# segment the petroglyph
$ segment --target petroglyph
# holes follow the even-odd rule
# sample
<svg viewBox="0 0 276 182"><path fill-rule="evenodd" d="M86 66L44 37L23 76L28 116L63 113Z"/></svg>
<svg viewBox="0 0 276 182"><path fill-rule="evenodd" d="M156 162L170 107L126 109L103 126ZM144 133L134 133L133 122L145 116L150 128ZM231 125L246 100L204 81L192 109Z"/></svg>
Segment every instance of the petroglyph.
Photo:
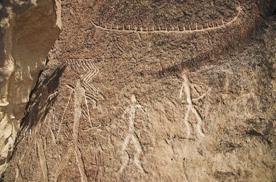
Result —
<svg viewBox="0 0 276 182"><path fill-rule="evenodd" d="M236 8L237 12L235 16L229 21L224 21L226 20L222 19L218 22L219 21L203 24L204 25L199 25L196 23L186 25L165 27L158 26L140 27L128 25L127 26L123 25L124 26L114 25L99 25L92 21L91 22L94 27L101 30L106 31L114 32L129 33L137 32L142 33L148 34L149 33L169 33L180 34L197 33L201 32L212 31L225 28L231 26L238 21L243 11L241 6L237 6Z"/></svg>
<svg viewBox="0 0 276 182"><path fill-rule="evenodd" d="M69 67L79 75L80 75L81 86L85 89L85 94L87 98L87 102L88 100L93 106L97 106L99 99L103 99L103 98L99 91L93 84L93 79L99 72L98 68L93 64L93 60L89 59L71 59L66 62Z"/></svg>
<svg viewBox="0 0 276 182"><path fill-rule="evenodd" d="M46 116L43 123L45 124L47 128L50 132L52 139L53 143L56 144L57 144L57 138L52 129L51 126L56 124L57 122L58 124L58 119L55 113L55 108L53 105L49 112ZM59 124L60 126L60 123Z"/></svg>
<svg viewBox="0 0 276 182"><path fill-rule="evenodd" d="M70 94L68 98L68 100L65 107L61 117L61 119L59 123L57 135L58 137L61 130L61 126L63 122L65 114L67 110L72 98L72 94L74 93L74 89L73 89L70 87L69 86L70 90Z"/></svg>
<svg viewBox="0 0 276 182"><path fill-rule="evenodd" d="M93 79L99 72L98 68L93 64L93 60L89 59L78 59L74 60L69 60L67 61L68 65L70 65L71 68L79 73L81 73L81 80L87 83L89 83L94 80ZM84 74L82 73L83 71L85 72Z"/></svg>
<svg viewBox="0 0 276 182"><path fill-rule="evenodd" d="M64 119L64 116L67 111L73 97L74 99L74 112L73 135L73 142L74 146L73 149L69 148L67 155L63 158L64 160L58 165L56 174L55 175L55 181L57 181L60 174L69 160L71 156L71 151L72 149L75 155L76 161L81 177L81 182L88 182L88 180L87 176L85 172L84 162L83 161L81 152L78 145L79 128L81 116L82 116L83 112L82 104L85 103L87 111L89 114L89 110L85 94L85 90L81 85L81 81L79 78L76 82L75 88L69 85L65 85L70 89L70 93L64 110L61 117L61 120L58 127L58 134L60 133L61 129L61 125ZM88 117L91 127L92 125L90 116L88 113L89 119ZM44 119L47 119L48 115L47 117ZM51 110L50 113L48 114L51 114Z"/></svg>
<svg viewBox="0 0 276 182"><path fill-rule="evenodd" d="M123 143L122 148L122 158L121 156L122 163L121 167L118 173L122 173L129 162L129 157L127 152L126 151L127 148L131 140L136 150L136 152L134 156L134 162L135 164L141 172L145 173L140 160L139 159L140 156L143 152L142 147L138 138L135 132L135 127L136 111L139 110L143 112L145 112L140 104L139 104L134 95L132 95L131 100L131 105L127 108L126 109L123 115L123 119L127 113L129 116L128 121L129 119L129 126L128 133Z"/></svg>
<svg viewBox="0 0 276 182"><path fill-rule="evenodd" d="M81 86L80 80L77 80L77 84L75 85L79 84L82 89L83 92L84 90L84 92L78 93L82 98L83 99L81 105L81 114L83 114L83 115L89 122L91 127L92 127L92 123L90 113L88 104L87 97L86 97L84 88L82 87ZM58 133L60 132L61 128L62 121L64 120L64 116L72 99L74 93L74 97L77 93L76 92L76 86L75 88L69 85L66 85L71 91L69 96L68 99L65 109L62 115L61 121L59 125L59 128ZM86 112L82 107L82 103L84 103L86 108Z"/></svg>
<svg viewBox="0 0 276 182"><path fill-rule="evenodd" d="M66 166L67 164L68 166L68 163L72 154L72 147L70 146L66 154L64 155L63 156L60 163L56 166L54 171L56 172L54 176L54 182L57 182L59 177Z"/></svg>
<svg viewBox="0 0 276 182"><path fill-rule="evenodd" d="M82 87L81 86L80 81L77 81L75 89L74 102L74 114L73 133L73 137L74 149L76 160L79 170L81 177L81 182L88 182L88 180L84 167L84 163L82 159L82 155L80 150L78 146L78 141L79 129L81 114L82 109L81 106L84 98L83 96L85 92L84 88Z"/></svg>
<svg viewBox="0 0 276 182"><path fill-rule="evenodd" d="M46 158L44 151L45 151L43 141L40 137L36 140L37 150L37 151L39 159L41 169L43 177L43 181L46 182L48 182L49 181L48 176L48 169L46 161L47 161Z"/></svg>
<svg viewBox="0 0 276 182"><path fill-rule="evenodd" d="M18 166L16 166L15 171L16 172L15 176L15 180L13 181L18 182L18 179L20 175L20 170Z"/></svg>
<svg viewBox="0 0 276 182"><path fill-rule="evenodd" d="M89 59L68 59L70 60L66 60L66 64L75 72L79 75L79 80L78 78L77 83L75 86L69 85L65 85L70 89L70 93L67 100L68 100L65 107L61 117L61 121L59 122L58 131L57 133L59 134L61 130L61 126L64 120L64 117L67 111L73 97L73 95L80 94L78 95L82 98L81 111L82 114L89 122L92 129L92 123L89 108L89 103L90 105L91 103L92 107L97 107L99 99L103 99L103 97L100 93L98 89L92 83L93 79L99 72L98 68L93 64L93 60ZM81 88L82 92L76 93L76 90L78 83ZM84 103L85 109L82 108L82 107L83 102Z"/></svg>
<svg viewBox="0 0 276 182"><path fill-rule="evenodd" d="M203 99L207 94L210 90L196 98L193 99L192 96L191 89L192 87L195 91L195 85L191 83L190 82L186 74L184 74L182 75L183 81L182 86L180 90L179 97L181 100L183 97L183 93L185 93L187 106L187 110L184 117L184 124L187 131L187 137L190 138L191 136L191 128L195 129L194 130L194 132L197 138L202 137L206 136L205 135L203 131L203 120L197 109L194 107L196 107L193 102ZM189 117L192 113L195 117L197 122L194 125L193 123L189 121Z"/></svg>
<svg viewBox="0 0 276 182"><path fill-rule="evenodd" d="M79 131L80 121L82 116L86 117L90 124L92 129L92 124L89 110L87 92L86 88L93 90L93 92L97 92L97 89L89 84L98 72L98 69L88 70L94 68L85 61L81 61L81 63L68 63L74 71L80 73L80 78L76 80L76 82L74 86L68 84L66 87L70 89L70 93L67 99L67 102L63 112L58 126L58 130L57 135L61 132L61 127L69 107L73 99L73 106L74 110L73 115L74 119L73 126L73 147L69 147L68 154L63 158L64 160L56 167L57 171L55 175L55 181L57 181L62 171L65 167L69 160L72 154L74 154L76 159L76 163L78 167L82 182L88 182L88 178L85 169L84 162L82 158L82 154L78 144ZM46 116L45 120L51 119L56 120L57 118L54 113L54 108L52 108L49 113L50 114ZM56 138L54 136L52 141L56 142ZM83 104L86 107L83 110ZM82 70L84 73L82 74Z"/></svg>

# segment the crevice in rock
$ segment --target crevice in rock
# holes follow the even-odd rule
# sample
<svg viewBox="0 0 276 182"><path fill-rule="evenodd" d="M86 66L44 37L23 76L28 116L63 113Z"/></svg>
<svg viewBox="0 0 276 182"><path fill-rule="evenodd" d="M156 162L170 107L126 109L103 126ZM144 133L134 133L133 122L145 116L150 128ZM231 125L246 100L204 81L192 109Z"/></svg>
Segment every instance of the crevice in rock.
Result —
<svg viewBox="0 0 276 182"><path fill-rule="evenodd" d="M51 61L50 61L44 70L40 73L39 78L39 79L31 93L30 98L30 102L29 100L27 107L26 105L25 115L23 119L22 118L21 126L22 130L26 130L30 129L35 126L38 122L42 120L48 112L50 107L55 101L56 97L58 94L59 79L62 75L63 72L65 68L65 65L51 65ZM42 107L44 111L41 110Z"/></svg>
<svg viewBox="0 0 276 182"><path fill-rule="evenodd" d="M275 16L276 14L276 7L273 11L272 15Z"/></svg>

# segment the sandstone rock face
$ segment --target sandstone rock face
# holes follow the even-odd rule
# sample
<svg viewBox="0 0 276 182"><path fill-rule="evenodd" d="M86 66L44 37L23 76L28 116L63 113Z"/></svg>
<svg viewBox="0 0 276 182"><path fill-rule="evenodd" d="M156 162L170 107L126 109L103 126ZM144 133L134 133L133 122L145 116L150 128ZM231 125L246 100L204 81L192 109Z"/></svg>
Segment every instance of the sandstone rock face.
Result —
<svg viewBox="0 0 276 182"><path fill-rule="evenodd" d="M7 166L7 161L11 156L15 140L20 127L20 121L23 117L25 108L29 100L30 93L36 82L39 74L43 68L45 63L45 58L59 35L61 23L60 18L60 4L58 1L48 0L3 0L0 4L0 32L0 105L0 177Z"/></svg>
<svg viewBox="0 0 276 182"><path fill-rule="evenodd" d="M4 177L4 181L80 181L84 182L97 181L107 182L111 181L194 182L216 181L221 182L233 181L268 182L275 181L276 129L276 74L276 19L271 16L273 11L273 1L246 0L236 1L213 0L209 1L180 0L172 1L149 1L109 0L104 1L84 0L80 1L63 0L62 5L62 13L64 29L59 40L51 52L50 57L66 65L63 73L63 68L46 70L44 75L57 75L52 77L43 76L34 90L31 99L23 125L31 128L31 132L22 132L14 155Z"/></svg>

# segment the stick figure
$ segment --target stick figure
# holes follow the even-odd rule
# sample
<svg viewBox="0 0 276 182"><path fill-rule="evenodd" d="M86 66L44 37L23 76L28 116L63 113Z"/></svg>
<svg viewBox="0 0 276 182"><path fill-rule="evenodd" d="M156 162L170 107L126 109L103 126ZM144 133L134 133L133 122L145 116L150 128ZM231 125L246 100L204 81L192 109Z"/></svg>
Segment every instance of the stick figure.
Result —
<svg viewBox="0 0 276 182"><path fill-rule="evenodd" d="M203 132L203 126L202 128L203 122L202 117L201 117L194 104L193 101L200 100L204 97L205 97L208 91L204 94L194 99L192 98L191 91L191 87L195 87L191 84L187 76L188 75L183 74L182 77L183 78L183 82L182 86L180 90L179 98L182 99L183 95L183 91L185 93L186 97L187 106L187 110L184 117L184 124L187 130L187 137L190 137L191 133L191 126L192 128L194 124L193 124L188 120L190 114L194 114L195 117L197 122L195 125L196 125L194 129L197 136L198 137L204 137L205 135Z"/></svg>
<svg viewBox="0 0 276 182"><path fill-rule="evenodd" d="M119 171L119 173L122 173L129 161L129 156L127 152L126 151L128 145L129 145L131 139L136 150L136 152L134 156L134 162L138 169L144 173L145 172L143 168L139 159L140 154L143 152L139 139L135 133L135 125L134 127L136 116L136 111L139 110L143 112L144 112L141 105L139 104L134 95L132 95L131 98L131 105L128 107L126 109L123 115L123 119L127 113L129 116L129 126L128 133L123 143L122 150L122 165Z"/></svg>

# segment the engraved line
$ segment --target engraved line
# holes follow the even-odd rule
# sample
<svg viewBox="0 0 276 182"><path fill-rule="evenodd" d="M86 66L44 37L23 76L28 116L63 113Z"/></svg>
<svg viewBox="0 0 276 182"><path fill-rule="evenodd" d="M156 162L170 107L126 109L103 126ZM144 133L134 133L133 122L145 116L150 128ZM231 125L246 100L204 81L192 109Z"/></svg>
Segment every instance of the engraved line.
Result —
<svg viewBox="0 0 276 182"><path fill-rule="evenodd" d="M139 159L139 157L143 151L140 143L138 138L135 133L135 126L134 126L136 115L136 110L139 109L144 112L141 105L138 103L134 95L132 95L131 100L131 104L124 112L122 117L125 118L125 114L129 114L129 130L127 135L123 143L122 148L122 154L121 159L123 163L120 168L119 173L122 173L129 161L128 153L127 153L126 149L130 142L131 139L136 150L136 152L134 155L134 162L135 164L142 173L145 173L145 170L143 168Z"/></svg>
<svg viewBox="0 0 276 182"><path fill-rule="evenodd" d="M37 146L37 150L39 158L40 165L42 172L43 176L43 180L44 182L48 182L49 181L48 176L48 170L47 166L46 159L44 151L45 151L43 145L42 140L39 136L37 143L36 141Z"/></svg>
<svg viewBox="0 0 276 182"><path fill-rule="evenodd" d="M63 158L62 158L60 163L58 164L57 165L55 168L54 182L57 182L59 177L61 173L68 164L70 158L72 154L71 147L69 147L69 148L65 155L63 155Z"/></svg>
<svg viewBox="0 0 276 182"><path fill-rule="evenodd" d="M73 132L73 136L74 150L77 163L81 177L81 182L88 182L88 180L84 167L84 163L82 159L82 155L78 146L78 141L79 129L81 113L82 108L81 107L83 101L83 97L85 93L85 91L81 86L81 85L80 81L77 81L75 90L74 99L74 115Z"/></svg>
<svg viewBox="0 0 276 182"><path fill-rule="evenodd" d="M149 33L170 33L181 34L194 33L210 31L220 29L225 28L231 25L237 21L242 12L242 10L241 6L239 6L235 9L238 11L236 16L234 17L230 21L226 22L223 20L220 21L222 22L218 25L216 27L214 23L210 23L213 25L209 25L207 22L207 28L204 28L204 26L200 26L203 28L199 29L197 28L199 27L196 23L196 29L192 29L190 25L189 25L187 30L185 26L183 26L183 30L179 30L179 28L172 28L170 31L166 26L165 30L161 30L163 29L159 27L158 30L150 30L149 28L145 28L141 27L140 28L134 27L130 30L127 30L123 28L124 26L121 28L118 27L120 26L116 26L114 29L112 25L110 29L106 26L102 26L95 24L92 20L91 23L95 28L105 31L117 32L132 33L136 33L134 32L146 34Z"/></svg>
<svg viewBox="0 0 276 182"><path fill-rule="evenodd" d="M86 91L85 93L88 100L93 104L97 105L99 96L99 91L92 83L93 79L99 72L98 68L96 67L90 59L86 59L82 60L83 59L78 59L74 61L72 60L67 60L66 63L73 69L78 70L76 71L80 73L79 74L84 71L85 73L80 76L81 81L81 85Z"/></svg>
<svg viewBox="0 0 276 182"><path fill-rule="evenodd" d="M62 115L61 120L59 123L57 134L58 137L59 135L59 134L61 130L61 126L64 119L65 114L71 101L73 92L75 91L71 89L73 88L69 87L71 90L70 94L68 98L69 98L64 110Z"/></svg>
<svg viewBox="0 0 276 182"><path fill-rule="evenodd" d="M188 121L188 120L190 112L192 112L195 116L197 121L196 126L196 130L198 135L203 136L201 137L205 136L202 130L202 127L203 121L198 111L196 110L194 105L192 101L193 101L191 93L191 84L187 76L188 75L182 74L183 82L182 86L180 90L179 98L182 98L184 92L186 96L187 108L187 110L184 117L184 123L186 127L187 131L187 135L189 138L191 133L190 129L190 126L188 126L193 124ZM197 100L201 99L207 95L205 94L204 94L195 99L197 99Z"/></svg>

